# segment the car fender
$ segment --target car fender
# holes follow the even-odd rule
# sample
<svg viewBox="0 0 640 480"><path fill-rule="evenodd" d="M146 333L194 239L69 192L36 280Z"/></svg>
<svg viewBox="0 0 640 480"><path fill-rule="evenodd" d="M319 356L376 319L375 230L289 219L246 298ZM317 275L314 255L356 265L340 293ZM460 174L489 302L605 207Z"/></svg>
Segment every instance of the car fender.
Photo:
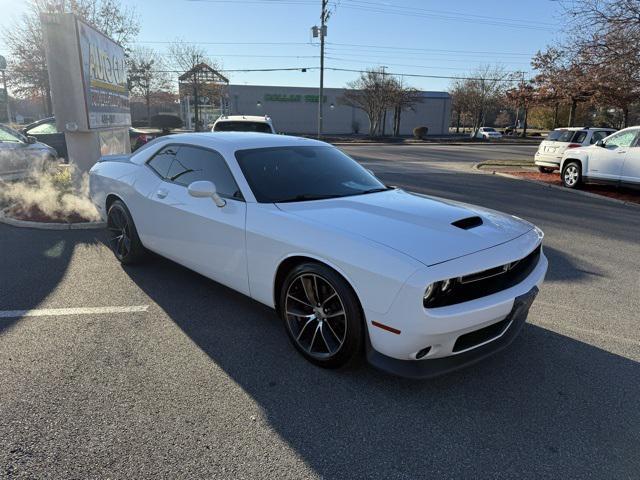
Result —
<svg viewBox="0 0 640 480"><path fill-rule="evenodd" d="M286 259L298 256L312 259L325 264L340 274L352 287L361 303L367 305L369 309L382 313L388 310L404 282L418 269L425 266L404 254L356 235L292 215L279 209L273 204L248 203L246 242L251 296L256 300L274 308L276 294L274 290L278 269Z"/></svg>
<svg viewBox="0 0 640 480"><path fill-rule="evenodd" d="M564 153L560 163L560 171L561 173L566 162L573 160L577 160L581 162L582 168L582 173L588 171L588 162L589 156L587 152L583 150L578 148L569 150Z"/></svg>

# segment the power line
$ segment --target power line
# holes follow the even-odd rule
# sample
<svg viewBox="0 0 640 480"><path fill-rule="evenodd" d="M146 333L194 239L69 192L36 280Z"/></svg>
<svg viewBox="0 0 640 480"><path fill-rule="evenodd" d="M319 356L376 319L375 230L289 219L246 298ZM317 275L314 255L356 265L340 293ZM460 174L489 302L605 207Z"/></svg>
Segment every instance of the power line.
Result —
<svg viewBox="0 0 640 480"><path fill-rule="evenodd" d="M436 75L419 74L399 72L386 72L386 75L402 77L428 78L439 79L464 80L473 80L498 81L507 83L520 81L518 79L502 78L488 78L464 76ZM265 72L296 71L320 70L319 66L301 66L299 67L267 68L253 69L222 69L218 72L225 73L242 73ZM361 73L366 73L370 70L341 68L337 67L325 67L325 70L340 72ZM7 73L46 73L45 69L31 69L29 70L6 70ZM181 74L185 72L181 70L150 70L154 73L172 73Z"/></svg>

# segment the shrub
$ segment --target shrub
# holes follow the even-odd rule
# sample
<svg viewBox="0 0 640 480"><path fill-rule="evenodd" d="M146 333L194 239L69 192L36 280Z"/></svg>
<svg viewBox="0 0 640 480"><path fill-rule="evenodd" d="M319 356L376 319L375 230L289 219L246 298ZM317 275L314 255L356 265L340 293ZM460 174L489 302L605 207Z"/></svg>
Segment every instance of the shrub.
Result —
<svg viewBox="0 0 640 480"><path fill-rule="evenodd" d="M165 114L159 114L151 117L149 123L151 127L158 128L164 130L169 130L183 127L183 123L181 118L175 115Z"/></svg>
<svg viewBox="0 0 640 480"><path fill-rule="evenodd" d="M428 127L424 126L420 126L413 129L413 134L416 139L425 140L427 136L428 132Z"/></svg>

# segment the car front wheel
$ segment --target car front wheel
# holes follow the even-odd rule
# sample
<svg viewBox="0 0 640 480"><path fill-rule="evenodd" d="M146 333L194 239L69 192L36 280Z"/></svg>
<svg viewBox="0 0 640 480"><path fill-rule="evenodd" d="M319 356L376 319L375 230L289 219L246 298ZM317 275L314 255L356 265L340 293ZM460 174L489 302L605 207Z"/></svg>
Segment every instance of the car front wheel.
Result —
<svg viewBox="0 0 640 480"><path fill-rule="evenodd" d="M286 277L280 295L280 311L288 336L295 347L308 361L325 368L338 368L353 361L361 349L363 340L363 321L359 303L352 289L338 273L323 265L315 263L304 263L294 268Z"/></svg>
<svg viewBox="0 0 640 480"><path fill-rule="evenodd" d="M570 162L563 167L562 174L562 181L564 186L568 188L577 188L581 185L582 179L581 166L576 162Z"/></svg>
<svg viewBox="0 0 640 480"><path fill-rule="evenodd" d="M136 263L144 256L145 250L140 241L131 215L125 204L121 200L116 200L109 208L107 218L107 226L109 233L109 244L116 257L121 263L126 265Z"/></svg>

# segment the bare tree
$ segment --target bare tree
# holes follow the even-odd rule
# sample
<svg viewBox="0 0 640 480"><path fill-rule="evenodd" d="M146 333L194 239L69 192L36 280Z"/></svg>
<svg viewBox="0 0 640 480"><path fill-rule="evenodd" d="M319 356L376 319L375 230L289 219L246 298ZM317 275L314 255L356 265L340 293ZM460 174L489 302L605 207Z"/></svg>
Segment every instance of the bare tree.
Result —
<svg viewBox="0 0 640 480"><path fill-rule="evenodd" d="M393 105L393 85L395 81L391 76L385 75L380 71L371 69L364 72L354 81L347 83L347 89L340 100L346 104L363 110L367 116L369 121L369 136L376 136L383 118L385 111Z"/></svg>
<svg viewBox="0 0 640 480"><path fill-rule="evenodd" d="M180 40L177 40L169 46L169 56L172 69L183 73L179 77L180 85L178 94L190 96L193 100L194 108L195 126L196 132L202 128L199 107L199 99L205 97L212 99L220 98L221 108L223 108L222 99L225 95L224 91L228 80L219 73L220 63L208 55L205 49L200 46Z"/></svg>
<svg viewBox="0 0 640 480"><path fill-rule="evenodd" d="M17 21L2 30L2 36L10 51L9 64L10 75L9 82L16 95L42 97L45 113L50 115L52 111L51 97L40 17L40 13L74 13L124 46L126 50L139 31L139 22L134 9L127 7L123 7L119 0L29 0L29 6L26 13Z"/></svg>
<svg viewBox="0 0 640 480"><path fill-rule="evenodd" d="M154 98L170 89L171 83L167 69L162 58L155 50L145 47L137 47L132 52L128 60L129 87L132 94L136 95L144 99L146 107L146 117L148 122L150 118L150 108Z"/></svg>
<svg viewBox="0 0 640 480"><path fill-rule="evenodd" d="M461 124L466 125L472 110L471 106L470 93L466 88L464 80L455 80L449 90L449 93L452 99L452 114L454 115L456 128L456 133L459 133Z"/></svg>
<svg viewBox="0 0 640 480"><path fill-rule="evenodd" d="M526 137L528 125L528 115L530 107L535 104L537 98L537 94L532 81L526 82L523 79L517 86L506 91L505 94L507 101L512 104L518 109L522 108L524 117L523 120L523 128L522 137Z"/></svg>
<svg viewBox="0 0 640 480"><path fill-rule="evenodd" d="M473 135L475 138L480 128L484 124L486 115L489 109L495 109L502 98L506 86L509 79L503 68L499 66L484 65L475 70L466 78L456 80L450 90L454 100L454 109L456 109L460 118L465 114L471 116L474 130Z"/></svg>
<svg viewBox="0 0 640 480"><path fill-rule="evenodd" d="M423 101L422 95L420 91L412 87L405 85L403 81L392 78L391 89L392 87L391 100L393 111L393 127L392 131L394 136L399 136L400 134L401 117L404 110L414 110L415 105Z"/></svg>

